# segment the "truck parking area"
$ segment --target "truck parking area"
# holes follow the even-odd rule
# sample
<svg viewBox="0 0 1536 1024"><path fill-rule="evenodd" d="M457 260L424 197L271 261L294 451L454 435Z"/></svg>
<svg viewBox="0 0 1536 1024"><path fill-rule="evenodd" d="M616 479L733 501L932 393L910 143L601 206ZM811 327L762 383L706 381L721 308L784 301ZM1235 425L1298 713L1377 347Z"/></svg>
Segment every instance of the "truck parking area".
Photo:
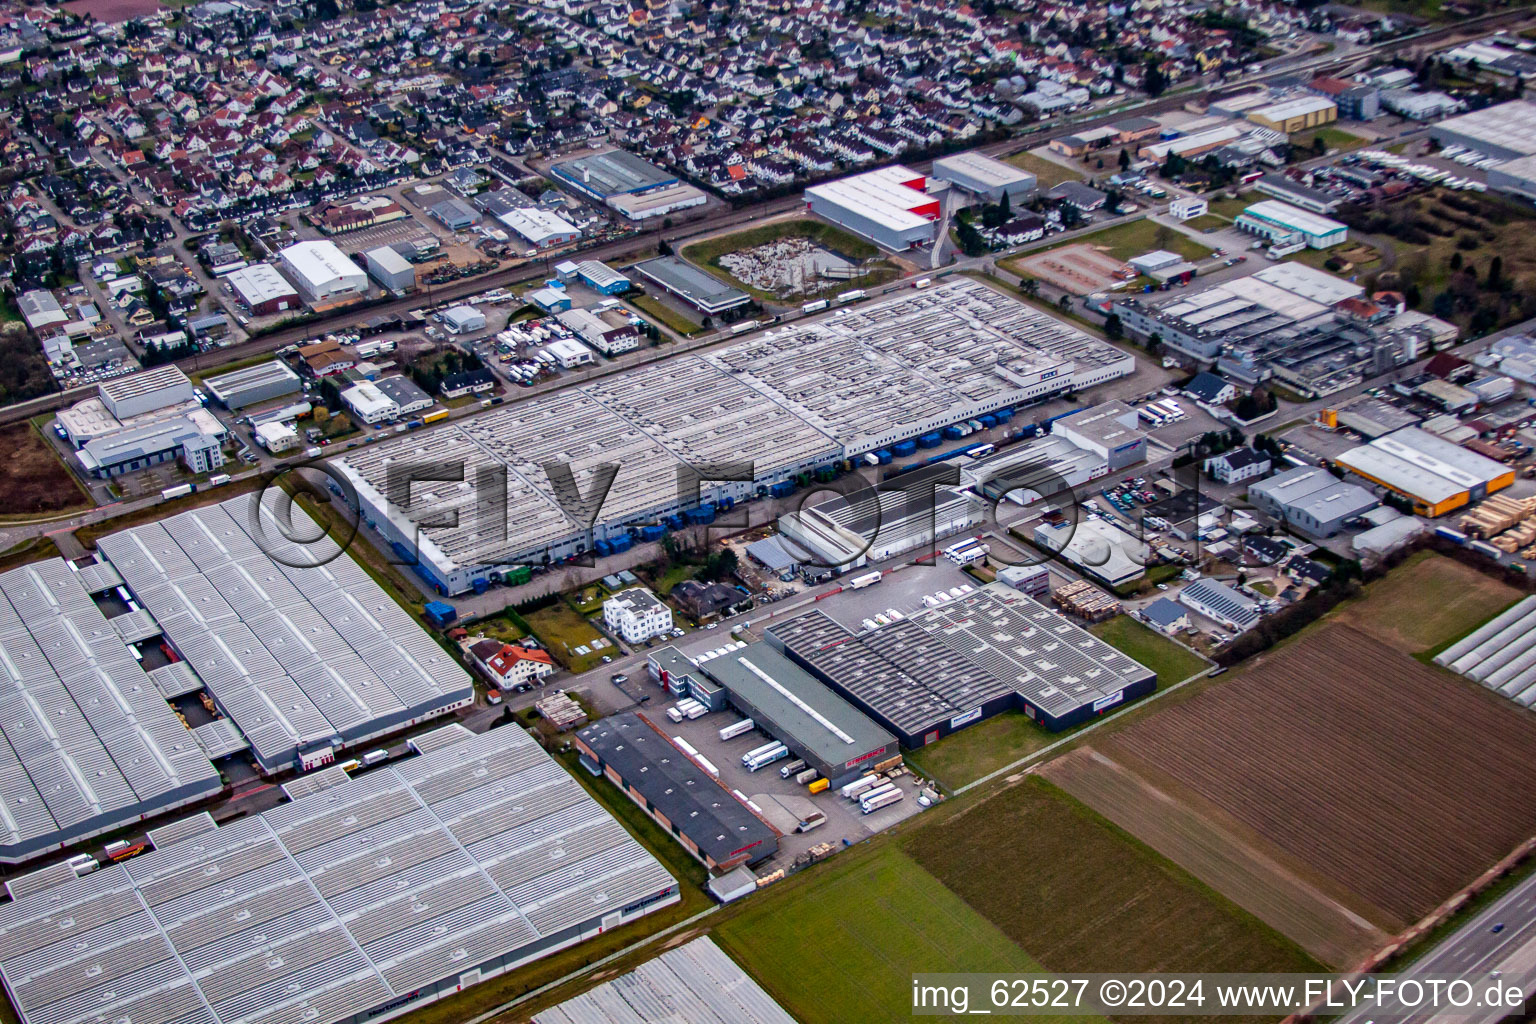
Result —
<svg viewBox="0 0 1536 1024"><path fill-rule="evenodd" d="M756 729L722 742L718 730L742 720L742 716L729 708L676 724L662 715L653 698L648 716L674 740L682 739L718 770L720 783L744 796L761 815L784 834L777 855L753 868L760 877L779 868L788 869L795 859L814 845L826 842L855 843L884 830L924 809L918 798L924 788L905 767L891 780L903 792L902 800L865 815L857 800L844 799L834 787L813 795L805 786L781 775L781 770L796 759L792 755L751 773L741 762L742 755L775 739ZM795 827L813 811L825 814L825 823L801 834Z"/></svg>

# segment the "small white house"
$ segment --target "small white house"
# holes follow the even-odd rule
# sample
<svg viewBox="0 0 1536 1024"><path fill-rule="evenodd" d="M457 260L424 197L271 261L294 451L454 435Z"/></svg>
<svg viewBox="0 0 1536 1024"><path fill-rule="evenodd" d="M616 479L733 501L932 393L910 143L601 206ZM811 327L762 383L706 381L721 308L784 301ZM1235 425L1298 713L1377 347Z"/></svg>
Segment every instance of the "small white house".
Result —
<svg viewBox="0 0 1536 1024"><path fill-rule="evenodd" d="M634 645L669 632L673 627L672 611L646 588L636 587L615 594L604 602L603 608L605 624L609 632L622 638L626 643Z"/></svg>
<svg viewBox="0 0 1536 1024"><path fill-rule="evenodd" d="M1191 196L1177 198L1170 203L1169 213L1181 221L1187 221L1204 215L1209 212L1209 203L1205 198L1198 196Z"/></svg>
<svg viewBox="0 0 1536 1024"><path fill-rule="evenodd" d="M374 383L370 381L363 381L339 393L340 397L355 417L368 424L372 425L393 420L400 415L399 406Z"/></svg>

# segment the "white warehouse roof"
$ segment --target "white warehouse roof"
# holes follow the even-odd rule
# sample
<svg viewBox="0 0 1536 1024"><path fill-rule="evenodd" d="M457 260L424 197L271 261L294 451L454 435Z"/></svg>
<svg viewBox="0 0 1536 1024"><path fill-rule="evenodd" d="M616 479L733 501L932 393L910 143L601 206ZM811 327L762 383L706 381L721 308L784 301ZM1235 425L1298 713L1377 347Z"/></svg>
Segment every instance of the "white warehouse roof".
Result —
<svg viewBox="0 0 1536 1024"><path fill-rule="evenodd" d="M1343 223L1318 215L1278 200L1265 200L1247 207L1242 215L1248 215L1310 235L1323 236L1347 228Z"/></svg>
<svg viewBox="0 0 1536 1024"><path fill-rule="evenodd" d="M471 984L677 900L675 879L522 729L506 727L360 774L255 816L246 817L0 906L0 973L24 1024L326 1024L401 1011Z"/></svg>
<svg viewBox="0 0 1536 1024"><path fill-rule="evenodd" d="M248 738L257 758L269 771L290 766L300 750L341 741L354 743L451 709L473 698L471 678L351 558L328 539L306 546L286 537L313 538L323 533L302 509L273 488L257 506L257 495L246 495L106 536L97 544L140 603L151 612L181 656L207 685L217 703Z"/></svg>
<svg viewBox="0 0 1536 1024"><path fill-rule="evenodd" d="M930 223L934 218L914 211L922 207L937 206L938 201L921 189L906 183L913 181L924 181L924 176L899 165L886 167L808 188L805 193L856 211L894 231L906 230Z"/></svg>
<svg viewBox="0 0 1536 1024"><path fill-rule="evenodd" d="M297 243L281 250L280 255L293 272L301 276L309 289L315 292L325 291L338 282L350 279L355 280L366 277L363 271L347 257L335 243L328 240L311 240Z"/></svg>
<svg viewBox="0 0 1536 1024"><path fill-rule="evenodd" d="M497 219L507 227L535 245L542 245L561 237L580 234L579 229L556 214L537 208L525 208L517 207L498 215Z"/></svg>
<svg viewBox="0 0 1536 1024"><path fill-rule="evenodd" d="M265 263L254 263L225 274L225 279L244 302L253 307L268 301L285 298L297 298L297 290L270 265Z"/></svg>

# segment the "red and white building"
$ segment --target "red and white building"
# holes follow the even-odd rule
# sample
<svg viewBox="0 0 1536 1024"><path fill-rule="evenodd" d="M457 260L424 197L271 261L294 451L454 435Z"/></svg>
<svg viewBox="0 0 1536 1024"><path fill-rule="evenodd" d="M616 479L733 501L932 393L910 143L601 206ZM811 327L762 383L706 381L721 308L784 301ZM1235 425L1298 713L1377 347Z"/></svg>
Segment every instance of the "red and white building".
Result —
<svg viewBox="0 0 1536 1024"><path fill-rule="evenodd" d="M926 176L899 165L893 165L808 188L805 192L807 207L810 212L892 251L901 251L934 242L942 212L941 199L928 193Z"/></svg>
<svg viewBox="0 0 1536 1024"><path fill-rule="evenodd" d="M483 640L469 648L472 660L493 686L503 691L510 690L523 683L535 683L552 673L555 667L551 657L546 651L493 640Z"/></svg>

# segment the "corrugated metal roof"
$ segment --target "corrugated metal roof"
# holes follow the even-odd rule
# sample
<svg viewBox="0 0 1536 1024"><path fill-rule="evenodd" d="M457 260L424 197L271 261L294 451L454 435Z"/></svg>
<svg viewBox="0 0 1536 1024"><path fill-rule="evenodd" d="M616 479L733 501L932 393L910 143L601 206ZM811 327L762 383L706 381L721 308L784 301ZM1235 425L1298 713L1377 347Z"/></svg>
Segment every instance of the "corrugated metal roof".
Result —
<svg viewBox="0 0 1536 1024"><path fill-rule="evenodd" d="M607 917L676 888L673 878L525 732L504 728L361 776L257 816L243 818L0 906L0 972L25 1024L327 1024L407 1001L437 983L525 957L579 925L590 930ZM483 818L495 815L500 826L489 832Z"/></svg>
<svg viewBox="0 0 1536 1024"><path fill-rule="evenodd" d="M219 776L125 644L118 628L101 613L68 563L56 557L0 574L0 791L0 859L18 860L81 834L99 831L220 788Z"/></svg>
<svg viewBox="0 0 1536 1024"><path fill-rule="evenodd" d="M270 492L263 500L249 494L102 538L99 546L178 651L196 671L268 769L292 762L298 748L309 744L359 740L388 728L380 720L404 724L469 697L473 685L467 674L346 553L339 554L329 537L308 546L289 539L321 537L321 530L304 511Z"/></svg>

